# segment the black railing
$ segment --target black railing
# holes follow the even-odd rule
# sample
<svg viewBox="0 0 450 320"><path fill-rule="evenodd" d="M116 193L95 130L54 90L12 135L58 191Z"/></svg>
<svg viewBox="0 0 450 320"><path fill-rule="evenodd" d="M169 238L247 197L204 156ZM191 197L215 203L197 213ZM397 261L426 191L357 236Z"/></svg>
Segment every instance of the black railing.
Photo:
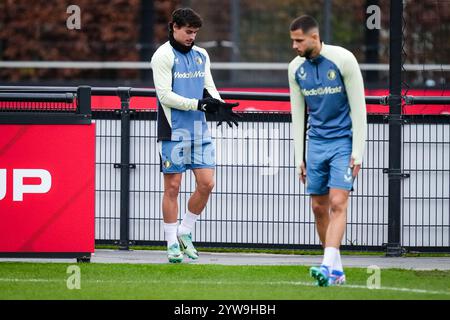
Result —
<svg viewBox="0 0 450 320"><path fill-rule="evenodd" d="M91 109L91 87L87 86L80 86L72 91L58 90L54 92L48 92L30 88L26 90L20 87L13 88L11 87L2 87L0 90L0 124L4 123L41 124L50 124L54 123L63 124L87 124L91 123L92 114Z"/></svg>

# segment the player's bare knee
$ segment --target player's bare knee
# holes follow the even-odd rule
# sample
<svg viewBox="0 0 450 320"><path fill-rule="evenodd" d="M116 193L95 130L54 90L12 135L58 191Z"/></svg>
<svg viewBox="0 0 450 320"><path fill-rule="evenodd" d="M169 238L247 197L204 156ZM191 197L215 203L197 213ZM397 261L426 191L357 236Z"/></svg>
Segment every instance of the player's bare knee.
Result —
<svg viewBox="0 0 450 320"><path fill-rule="evenodd" d="M326 217L329 213L328 206L320 203L312 203L312 209L314 214L316 218L322 218Z"/></svg>
<svg viewBox="0 0 450 320"><path fill-rule="evenodd" d="M175 199L178 198L179 191L175 189L170 188L172 189L167 189L164 191L164 195L169 198L171 199Z"/></svg>
<svg viewBox="0 0 450 320"><path fill-rule="evenodd" d="M342 199L336 198L338 199L332 199L330 203L330 212L331 216L333 216L345 214L347 206L347 201Z"/></svg>
<svg viewBox="0 0 450 320"><path fill-rule="evenodd" d="M327 217L329 213L329 209L328 200L327 198L318 197L314 197L312 200L312 210L315 216L320 219L320 218Z"/></svg>
<svg viewBox="0 0 450 320"><path fill-rule="evenodd" d="M167 184L166 184L164 192L164 195L170 198L177 198L179 193L180 185L180 184L175 181Z"/></svg>
<svg viewBox="0 0 450 320"><path fill-rule="evenodd" d="M214 180L210 180L206 181L203 181L198 183L197 188L198 192L202 194L210 194L212 191L215 185Z"/></svg>

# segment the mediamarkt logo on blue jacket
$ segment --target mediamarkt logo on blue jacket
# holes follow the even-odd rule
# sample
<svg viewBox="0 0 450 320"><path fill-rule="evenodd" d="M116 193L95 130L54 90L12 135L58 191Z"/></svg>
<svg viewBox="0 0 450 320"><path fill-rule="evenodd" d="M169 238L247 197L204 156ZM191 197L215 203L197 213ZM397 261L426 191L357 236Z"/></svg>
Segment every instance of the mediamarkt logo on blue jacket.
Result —
<svg viewBox="0 0 450 320"><path fill-rule="evenodd" d="M334 94L341 93L342 91L342 86L331 87L329 86L327 87L319 87L321 88L306 90L308 89L302 89L301 91L304 96L313 96L317 95Z"/></svg>
<svg viewBox="0 0 450 320"><path fill-rule="evenodd" d="M199 71L195 71L197 72L175 72L174 74L174 78L176 79L180 79L180 78L184 79L197 78L202 78L205 76L205 72Z"/></svg>

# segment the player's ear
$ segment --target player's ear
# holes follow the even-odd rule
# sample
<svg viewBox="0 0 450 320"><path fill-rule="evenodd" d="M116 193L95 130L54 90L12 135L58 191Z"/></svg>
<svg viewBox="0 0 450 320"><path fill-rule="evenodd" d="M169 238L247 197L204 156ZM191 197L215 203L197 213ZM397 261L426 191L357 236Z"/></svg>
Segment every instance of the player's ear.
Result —
<svg viewBox="0 0 450 320"><path fill-rule="evenodd" d="M320 41L320 37L318 31L313 31L311 35L312 38L317 41Z"/></svg>
<svg viewBox="0 0 450 320"><path fill-rule="evenodd" d="M182 28L176 23L175 22L171 23L172 25L172 30L175 29L179 30L180 29Z"/></svg>

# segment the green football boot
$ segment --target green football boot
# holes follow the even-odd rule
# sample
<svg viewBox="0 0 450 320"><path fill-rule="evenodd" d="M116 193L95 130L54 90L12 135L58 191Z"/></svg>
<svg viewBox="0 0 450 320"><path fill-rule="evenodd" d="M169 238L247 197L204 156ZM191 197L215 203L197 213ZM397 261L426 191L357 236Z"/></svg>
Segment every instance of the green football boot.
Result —
<svg viewBox="0 0 450 320"><path fill-rule="evenodd" d="M168 247L167 251L168 259L170 263L181 263L183 259L183 255L180 249L180 247L178 243L175 243Z"/></svg>
<svg viewBox="0 0 450 320"><path fill-rule="evenodd" d="M187 234L178 235L178 240L180 244L181 248L182 251L190 258L194 260L198 259L198 253L194 246L192 242L192 237L191 233Z"/></svg>
<svg viewBox="0 0 450 320"><path fill-rule="evenodd" d="M327 287L329 284L329 279L330 273L328 267L322 265L319 267L311 267L310 270L310 276L317 280L316 284L321 287Z"/></svg>

